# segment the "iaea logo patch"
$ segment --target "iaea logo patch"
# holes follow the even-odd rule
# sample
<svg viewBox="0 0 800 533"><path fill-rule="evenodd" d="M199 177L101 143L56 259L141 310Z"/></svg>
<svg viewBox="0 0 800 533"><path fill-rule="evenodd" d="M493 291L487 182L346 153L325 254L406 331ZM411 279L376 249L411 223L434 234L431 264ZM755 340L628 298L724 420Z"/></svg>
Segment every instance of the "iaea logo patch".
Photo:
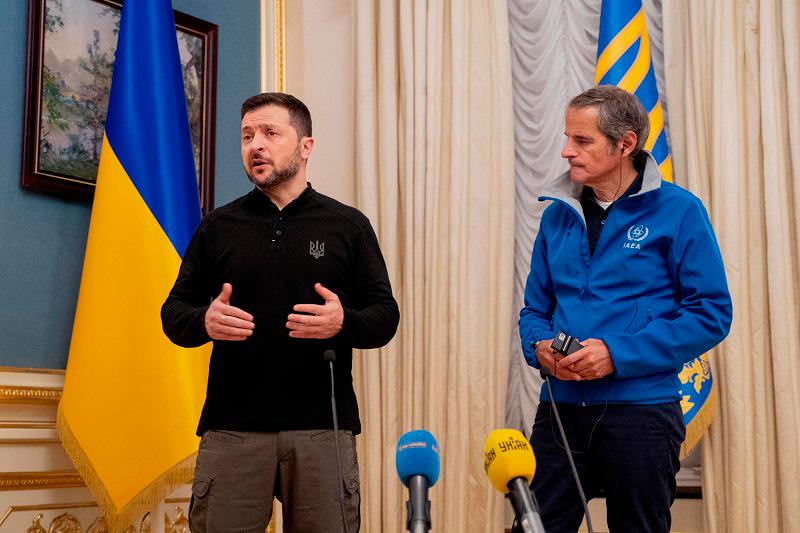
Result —
<svg viewBox="0 0 800 533"><path fill-rule="evenodd" d="M642 224L638 224L630 227L627 233L627 237L629 241L634 241L639 242L644 240L649 234L649 228Z"/></svg>

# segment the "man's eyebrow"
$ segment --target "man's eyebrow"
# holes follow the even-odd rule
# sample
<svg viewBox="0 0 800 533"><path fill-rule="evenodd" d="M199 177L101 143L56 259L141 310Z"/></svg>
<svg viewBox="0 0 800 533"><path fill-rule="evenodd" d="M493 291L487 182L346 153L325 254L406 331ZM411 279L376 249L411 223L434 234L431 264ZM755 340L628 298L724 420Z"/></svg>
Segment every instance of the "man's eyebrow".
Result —
<svg viewBox="0 0 800 533"><path fill-rule="evenodd" d="M275 124L271 123L261 123L253 125L249 124L242 127L242 131L248 130L259 129L263 128L264 129L276 129L276 128Z"/></svg>

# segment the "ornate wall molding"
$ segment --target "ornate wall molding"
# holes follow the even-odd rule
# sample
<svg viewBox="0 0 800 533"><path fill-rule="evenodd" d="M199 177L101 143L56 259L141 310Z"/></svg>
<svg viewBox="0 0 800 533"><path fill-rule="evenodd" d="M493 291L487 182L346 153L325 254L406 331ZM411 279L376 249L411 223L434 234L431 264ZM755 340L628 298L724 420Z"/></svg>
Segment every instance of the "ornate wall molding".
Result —
<svg viewBox="0 0 800 533"><path fill-rule="evenodd" d="M14 513L32 511L43 511L98 507L97 503L93 502L79 502L75 503L56 503L32 505L13 505L7 508L5 512L0 517L0 529L8 518ZM32 528L36 526L44 515L38 513L32 520Z"/></svg>
<svg viewBox="0 0 800 533"><path fill-rule="evenodd" d="M0 429L39 429L56 430L56 422L44 422L24 420L2 420L0 423Z"/></svg>
<svg viewBox="0 0 800 533"><path fill-rule="evenodd" d="M174 508L177 514L175 519L170 518L166 511L164 514L164 533L189 533L189 526L188 519L181 508L177 506Z"/></svg>
<svg viewBox="0 0 800 533"><path fill-rule="evenodd" d="M40 368L31 368L0 366L0 404L32 404L57 406L62 394L65 370ZM23 421L19 420L2 420L3 428L8 428L10 423Z"/></svg>
<svg viewBox="0 0 800 533"><path fill-rule="evenodd" d="M78 503L49 504L14 506L8 508L0 517L0 528L12 513L36 511L37 513L31 520L31 526L26 529L27 533L81 533L82 529L80 521L73 514L65 512L52 519L47 529L42 524L45 515L41 511L47 511L98 507L95 502L80 502ZM171 518L168 513L164 512L164 533L189 533L188 521L183 508L175 506L176 518ZM151 525L152 517L148 511L140 521L138 529L134 526L130 526L124 533L151 533L152 529ZM86 529L86 533L108 533L109 529L104 517L101 515L96 517ZM185 499L179 499L183 503L187 503Z"/></svg>
<svg viewBox="0 0 800 533"><path fill-rule="evenodd" d="M285 85L285 0L274 0L275 17L274 32L274 44L275 50L274 59L275 63L274 70L276 90L283 92L286 90Z"/></svg>
<svg viewBox="0 0 800 533"><path fill-rule="evenodd" d="M62 395L62 389L53 387L32 387L16 385L0 385L0 403L48 404L57 405Z"/></svg>
<svg viewBox="0 0 800 533"><path fill-rule="evenodd" d="M46 471L42 472L4 472L0 473L0 491L45 489L62 488L83 487L85 485L79 474L75 471Z"/></svg>
<svg viewBox="0 0 800 533"><path fill-rule="evenodd" d="M265 92L274 91L285 91L285 0L260 0L260 40L261 58L260 73L261 91Z"/></svg>
<svg viewBox="0 0 800 533"><path fill-rule="evenodd" d="M0 372L10 372L23 373L38 374L61 375L65 375L65 370L61 369L36 368L30 367L20 367L4 366L0 366Z"/></svg>

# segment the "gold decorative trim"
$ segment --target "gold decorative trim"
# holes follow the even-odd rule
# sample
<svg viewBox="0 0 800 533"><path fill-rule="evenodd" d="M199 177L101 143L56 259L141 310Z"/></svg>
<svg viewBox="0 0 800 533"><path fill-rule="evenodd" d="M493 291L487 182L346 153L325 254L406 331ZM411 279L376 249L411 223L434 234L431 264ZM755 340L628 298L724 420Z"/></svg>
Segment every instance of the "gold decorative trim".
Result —
<svg viewBox="0 0 800 533"><path fill-rule="evenodd" d="M48 530L49 532L70 533L81 533L81 525L77 518L71 514L67 513L63 513L53 519ZM35 533L46 533L39 522L44 515L40 514L35 517L33 522L33 526Z"/></svg>
<svg viewBox="0 0 800 533"><path fill-rule="evenodd" d="M77 471L53 471L49 472L8 472L0 473L0 491L46 489L83 487L85 484Z"/></svg>
<svg viewBox="0 0 800 533"><path fill-rule="evenodd" d="M183 533L189 531L189 524L188 519L181 507L176 506L175 509L177 515L175 519L171 519L165 511L164 516L164 533Z"/></svg>
<svg viewBox="0 0 800 533"><path fill-rule="evenodd" d="M20 420L0 420L0 429L46 429L55 430L56 426L55 422L44 422Z"/></svg>
<svg viewBox="0 0 800 533"><path fill-rule="evenodd" d="M59 444L61 443L60 439L54 438L0 438L0 445L31 445L54 444Z"/></svg>
<svg viewBox="0 0 800 533"><path fill-rule="evenodd" d="M49 532L70 533L80 533L81 525L75 516L69 513L63 513L53 519L47 530L41 524L44 515L40 512L32 520L32 526L27 529L27 533L45 533ZM95 502L79 502L76 503L10 506L0 518L1 527L11 514L15 512L31 511L44 511L100 507ZM165 521L165 533L188 533L188 519L181 507L175 507L177 515L173 521L166 512L164 515ZM109 533L109 527L102 513L86 528L86 533ZM151 512L147 512L140 521L139 533L151 533ZM125 533L136 533L136 528L132 525L125 529Z"/></svg>
<svg viewBox="0 0 800 533"><path fill-rule="evenodd" d="M60 400L62 393L62 388L50 387L29 387L13 385L0 385L0 403L48 404L57 405Z"/></svg>
<svg viewBox="0 0 800 533"><path fill-rule="evenodd" d="M259 0L259 55L260 77L260 91L265 92L279 91L285 93L285 0Z"/></svg>
<svg viewBox="0 0 800 533"><path fill-rule="evenodd" d="M186 497L182 498L166 498L163 502L167 504L176 503L187 503L191 502L189 497Z"/></svg>
<svg viewBox="0 0 800 533"><path fill-rule="evenodd" d="M29 367L0 366L0 372L8 372L27 373L42 374L61 375L65 375L66 370L60 369L39 368Z"/></svg>
<svg viewBox="0 0 800 533"><path fill-rule="evenodd" d="M274 26L274 74L277 91L282 92L286 92L285 81L285 0L274 0L275 23Z"/></svg>
<svg viewBox="0 0 800 533"><path fill-rule="evenodd" d="M10 506L0 517L0 528L13 512L31 511L41 511L66 509L87 508L98 507L97 502L78 502L74 503L60 503L48 504L28 505Z"/></svg>

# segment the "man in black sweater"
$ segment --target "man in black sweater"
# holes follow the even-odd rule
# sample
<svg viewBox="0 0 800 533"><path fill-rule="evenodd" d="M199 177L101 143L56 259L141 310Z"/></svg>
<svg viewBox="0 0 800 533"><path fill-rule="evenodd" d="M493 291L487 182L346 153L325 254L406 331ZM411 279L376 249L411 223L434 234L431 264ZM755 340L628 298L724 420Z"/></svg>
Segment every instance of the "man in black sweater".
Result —
<svg viewBox="0 0 800 533"><path fill-rule="evenodd" d="M286 532L358 531L360 524L358 466L355 451L355 436L362 431L352 381L352 348L378 348L392 340L400 318L377 239L368 219L359 211L316 192L306 180L306 166L314 144L309 109L298 99L282 93L263 93L247 99L242 106L241 144L244 169L256 188L244 196L210 213L200 224L188 248L174 286L162 308L163 331L175 343L189 348L213 341L206 400L197 431L201 438L190 507L190 524L193 532L249 531L263 533L271 516L273 496L283 503ZM330 372L322 353L330 348L336 352L335 380L342 449L342 480L337 475L330 396ZM345 492L344 509L340 505L340 492Z"/></svg>

